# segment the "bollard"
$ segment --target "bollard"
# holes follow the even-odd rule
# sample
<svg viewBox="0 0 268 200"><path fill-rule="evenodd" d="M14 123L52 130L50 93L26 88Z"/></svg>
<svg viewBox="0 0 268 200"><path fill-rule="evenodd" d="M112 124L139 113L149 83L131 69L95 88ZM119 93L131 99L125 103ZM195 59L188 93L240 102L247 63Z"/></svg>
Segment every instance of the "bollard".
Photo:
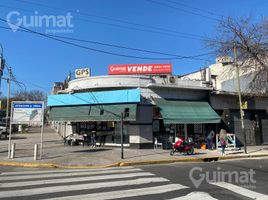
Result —
<svg viewBox="0 0 268 200"><path fill-rule="evenodd" d="M16 144L14 142L11 147L11 159L15 158L15 150Z"/></svg>
<svg viewBox="0 0 268 200"><path fill-rule="evenodd" d="M37 160L38 158L38 144L35 144L34 147L34 160Z"/></svg>

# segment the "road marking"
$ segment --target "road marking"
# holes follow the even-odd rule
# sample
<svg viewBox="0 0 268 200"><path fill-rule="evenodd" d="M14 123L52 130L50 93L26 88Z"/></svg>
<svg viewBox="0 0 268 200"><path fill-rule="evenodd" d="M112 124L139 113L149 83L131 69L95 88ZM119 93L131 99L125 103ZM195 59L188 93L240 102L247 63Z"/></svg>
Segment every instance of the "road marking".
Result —
<svg viewBox="0 0 268 200"><path fill-rule="evenodd" d="M81 184L75 185L55 186L29 189L21 190L2 191L0 192L0 196L1 198L14 197L19 197L26 196L43 194L59 192L74 191L84 190L95 189L111 187L124 186L136 185L145 184L164 182L168 182L170 181L164 178L154 177L152 178L141 178L133 180L123 180L119 181L103 182L97 183ZM101 193L101 199L102 199L102 195L106 193ZM80 197L76 198L80 200Z"/></svg>
<svg viewBox="0 0 268 200"><path fill-rule="evenodd" d="M233 192L241 195L247 197L257 200L266 200L268 199L268 195L263 194L252 191L236 185L224 182L211 182L210 184L218 186L225 189L230 190Z"/></svg>
<svg viewBox="0 0 268 200"><path fill-rule="evenodd" d="M3 183L1 184L0 182L0 188L14 187L29 186L37 185L50 184L68 183L77 182L90 181L101 180L116 179L125 178L129 178L145 176L154 176L154 174L147 172L138 172L136 173L119 174L105 175L95 176L83 177L71 178L61 179L43 180L30 181L20 182Z"/></svg>
<svg viewBox="0 0 268 200"><path fill-rule="evenodd" d="M170 200L194 200L198 199L207 200L219 200L215 198L214 198L207 193L205 192L192 192L190 193L185 196L183 196L175 198L169 199Z"/></svg>
<svg viewBox="0 0 268 200"><path fill-rule="evenodd" d="M18 180L36 179L45 178L52 178L63 177L87 175L104 174L118 173L131 172L136 172L141 171L143 170L136 168L132 168L134 169L129 169L113 170L95 171L78 172L62 174L62 173L44 174L25 175L17 176L0 176L1 177L1 181Z"/></svg>
<svg viewBox="0 0 268 200"><path fill-rule="evenodd" d="M98 193L94 193L82 195L69 196L65 197L56 197L52 199L59 200L71 200L75 199L84 200L94 200L98 199L107 200L111 199L124 198L140 196L146 195L159 194L188 188L189 187L178 184L169 184L167 185L159 186L142 188L138 189L120 190L108 192ZM125 183L127 183L126 180Z"/></svg>
<svg viewBox="0 0 268 200"><path fill-rule="evenodd" d="M100 171L115 170L130 169L134 169L134 167L123 167L118 168L109 168L91 169L68 169L64 170L60 169L54 170L32 171L14 172L2 172L1 176L20 175L40 174L60 173L64 173L79 172L93 172Z"/></svg>

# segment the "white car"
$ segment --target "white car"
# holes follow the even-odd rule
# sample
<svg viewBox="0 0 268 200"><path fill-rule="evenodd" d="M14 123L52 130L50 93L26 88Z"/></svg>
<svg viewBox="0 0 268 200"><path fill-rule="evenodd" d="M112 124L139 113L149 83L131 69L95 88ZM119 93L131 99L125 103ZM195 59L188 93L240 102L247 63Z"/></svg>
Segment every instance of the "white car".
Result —
<svg viewBox="0 0 268 200"><path fill-rule="evenodd" d="M0 139L4 138L7 139L6 127L1 125L0 126Z"/></svg>
<svg viewBox="0 0 268 200"><path fill-rule="evenodd" d="M2 125L0 125L0 132L6 132L6 127Z"/></svg>

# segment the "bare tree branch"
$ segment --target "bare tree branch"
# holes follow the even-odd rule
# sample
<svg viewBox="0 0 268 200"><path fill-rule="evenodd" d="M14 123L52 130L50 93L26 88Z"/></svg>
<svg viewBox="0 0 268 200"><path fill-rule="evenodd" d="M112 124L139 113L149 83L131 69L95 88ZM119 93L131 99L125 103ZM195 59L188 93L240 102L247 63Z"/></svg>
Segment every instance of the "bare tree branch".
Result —
<svg viewBox="0 0 268 200"><path fill-rule="evenodd" d="M268 94L268 21L265 17L258 22L252 22L251 17L247 17L236 19L230 17L218 23L217 34L214 39L209 41L205 41L206 45L214 50L217 56L228 56L233 57L233 48L235 43L237 50L237 58L239 62L239 67L243 73L249 73L253 74L253 78L249 84L249 89L255 92Z"/></svg>

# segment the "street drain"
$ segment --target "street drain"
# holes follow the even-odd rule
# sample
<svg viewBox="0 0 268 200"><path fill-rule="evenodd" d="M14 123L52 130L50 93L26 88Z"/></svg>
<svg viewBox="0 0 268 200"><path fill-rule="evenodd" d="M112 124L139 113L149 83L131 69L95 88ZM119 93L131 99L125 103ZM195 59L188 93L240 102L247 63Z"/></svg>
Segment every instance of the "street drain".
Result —
<svg viewBox="0 0 268 200"><path fill-rule="evenodd" d="M205 158L204 157L203 162L209 162L218 161L219 159L219 157L211 157L207 158Z"/></svg>

